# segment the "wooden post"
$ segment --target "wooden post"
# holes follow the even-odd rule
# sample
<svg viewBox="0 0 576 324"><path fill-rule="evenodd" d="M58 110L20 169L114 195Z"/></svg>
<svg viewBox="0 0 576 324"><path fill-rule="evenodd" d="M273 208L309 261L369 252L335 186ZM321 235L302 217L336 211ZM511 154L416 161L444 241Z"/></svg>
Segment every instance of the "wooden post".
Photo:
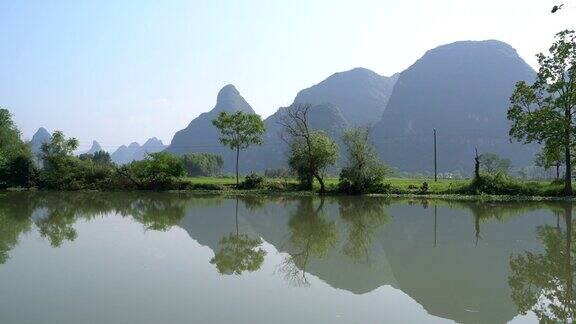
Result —
<svg viewBox="0 0 576 324"><path fill-rule="evenodd" d="M437 151L436 142L437 144L436 135L436 130L434 127L434 181L437 182Z"/></svg>

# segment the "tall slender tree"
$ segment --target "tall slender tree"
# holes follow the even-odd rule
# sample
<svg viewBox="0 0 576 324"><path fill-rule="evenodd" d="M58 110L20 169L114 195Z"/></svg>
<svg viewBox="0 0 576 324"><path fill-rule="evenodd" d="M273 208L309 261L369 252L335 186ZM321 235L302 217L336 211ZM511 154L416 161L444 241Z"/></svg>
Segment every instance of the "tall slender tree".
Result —
<svg viewBox="0 0 576 324"><path fill-rule="evenodd" d="M236 185L239 186L239 160L240 150L248 148L251 144L262 145L263 141L263 135L265 131L265 126L260 116L256 114L249 114L241 111L238 111L232 114L225 112L221 112L217 119L212 120L213 125L219 129L221 134L220 142L225 145L236 151Z"/></svg>

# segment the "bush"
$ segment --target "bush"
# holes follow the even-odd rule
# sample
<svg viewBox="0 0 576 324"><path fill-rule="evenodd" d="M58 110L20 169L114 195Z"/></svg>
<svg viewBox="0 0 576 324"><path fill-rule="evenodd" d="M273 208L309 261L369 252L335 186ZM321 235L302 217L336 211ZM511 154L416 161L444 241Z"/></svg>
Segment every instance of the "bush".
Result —
<svg viewBox="0 0 576 324"><path fill-rule="evenodd" d="M246 176L244 181L240 184L240 188L243 189L255 189L260 188L263 186L265 179L264 177L256 173L250 173L250 174Z"/></svg>
<svg viewBox="0 0 576 324"><path fill-rule="evenodd" d="M63 190L79 190L88 189L92 190L101 189L108 189L115 172L112 166L99 165L90 160L81 160L75 157L49 157L44 160L50 167L40 172L38 183L40 187L48 189Z"/></svg>
<svg viewBox="0 0 576 324"><path fill-rule="evenodd" d="M474 178L469 185L458 190L457 193L475 195L481 194L496 195L516 195L529 196L538 195L539 191L537 188L514 180L501 173L495 174L483 174L478 178Z"/></svg>
<svg viewBox="0 0 576 324"><path fill-rule="evenodd" d="M178 187L177 179L186 175L181 159L171 154L163 152L149 154L144 160L139 161L135 161L120 170L121 174L128 178L137 185L140 189L173 189Z"/></svg>

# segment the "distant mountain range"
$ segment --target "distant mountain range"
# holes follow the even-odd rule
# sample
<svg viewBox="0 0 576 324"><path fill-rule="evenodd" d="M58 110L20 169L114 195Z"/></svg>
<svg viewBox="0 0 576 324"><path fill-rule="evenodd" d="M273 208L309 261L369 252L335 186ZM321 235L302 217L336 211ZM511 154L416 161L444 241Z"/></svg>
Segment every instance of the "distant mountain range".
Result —
<svg viewBox="0 0 576 324"><path fill-rule="evenodd" d="M298 92L293 104L311 104L310 121L312 128L324 130L340 144L342 134L347 127L358 125L372 125L373 140L383 160L403 171L420 172L433 170L433 129L437 130L438 165L441 172L461 171L468 174L472 168L475 147L480 153L493 152L511 159L516 166L532 165L538 146L511 143L508 136L509 124L506 117L509 98L518 80L533 81L535 72L510 45L496 40L482 41L463 41L445 45L430 50L405 71L386 77L364 68L358 68L334 74L317 84ZM114 162L122 164L141 159L147 154L164 150L179 155L191 152L207 152L223 155L225 173L234 169L234 153L219 142L219 131L211 124L221 111L256 113L234 85L227 85L218 92L215 107L192 120L187 127L177 132L167 147L154 137L141 146L137 142L121 147L111 155ZM263 146L251 148L241 153L241 172L256 171L287 166L287 146L280 137L281 129L278 120L286 108L279 108L277 112L265 119L266 130ZM45 129L40 129L31 140L32 151L38 152L42 142L51 136ZM91 150L99 147L95 141Z"/></svg>
<svg viewBox="0 0 576 324"><path fill-rule="evenodd" d="M136 142L131 143L128 146L124 145L120 146L116 151L111 154L111 158L114 163L121 165L129 163L135 161L143 160L147 154L152 153L160 152L166 149L167 146L163 144L163 142L155 137L149 139L142 145Z"/></svg>

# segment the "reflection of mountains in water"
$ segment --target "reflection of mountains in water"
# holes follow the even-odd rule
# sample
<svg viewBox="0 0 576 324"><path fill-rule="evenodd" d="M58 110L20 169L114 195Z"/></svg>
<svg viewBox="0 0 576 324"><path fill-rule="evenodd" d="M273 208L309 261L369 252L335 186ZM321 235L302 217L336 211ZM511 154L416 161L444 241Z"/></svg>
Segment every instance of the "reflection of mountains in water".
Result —
<svg viewBox="0 0 576 324"><path fill-rule="evenodd" d="M474 204L451 207L439 204L435 217L433 202L426 208L419 204L394 203L388 206L381 199L376 203L381 209L366 206L358 198L327 199L318 214L313 214L318 211L321 204L319 199L304 198L271 200L259 206L247 208L247 204L239 203L238 220L239 231L252 237L260 237L278 250L294 257L304 247L312 245L300 236L303 242L294 241L294 219L301 217L305 223L308 218L321 217L325 226L334 226L336 241L327 245L324 253L310 253L305 263L294 261L295 266L317 277L333 287L346 290L356 294L363 294L386 285L402 290L426 309L428 313L461 322L507 322L518 314L508 284L510 254L541 249L535 234L536 227L545 223L556 224L556 217L534 205L534 212L515 204L519 217L505 214L515 210ZM220 238L235 230L235 199L227 199L188 208L180 226L186 230L193 239L217 252ZM309 240L321 240L321 230L314 228ZM360 248L351 249L350 244L360 240ZM364 213L368 209L375 214L366 220ZM546 217L534 217L536 213L546 214ZM357 256L349 250L360 250ZM346 212L357 213L347 218Z"/></svg>

